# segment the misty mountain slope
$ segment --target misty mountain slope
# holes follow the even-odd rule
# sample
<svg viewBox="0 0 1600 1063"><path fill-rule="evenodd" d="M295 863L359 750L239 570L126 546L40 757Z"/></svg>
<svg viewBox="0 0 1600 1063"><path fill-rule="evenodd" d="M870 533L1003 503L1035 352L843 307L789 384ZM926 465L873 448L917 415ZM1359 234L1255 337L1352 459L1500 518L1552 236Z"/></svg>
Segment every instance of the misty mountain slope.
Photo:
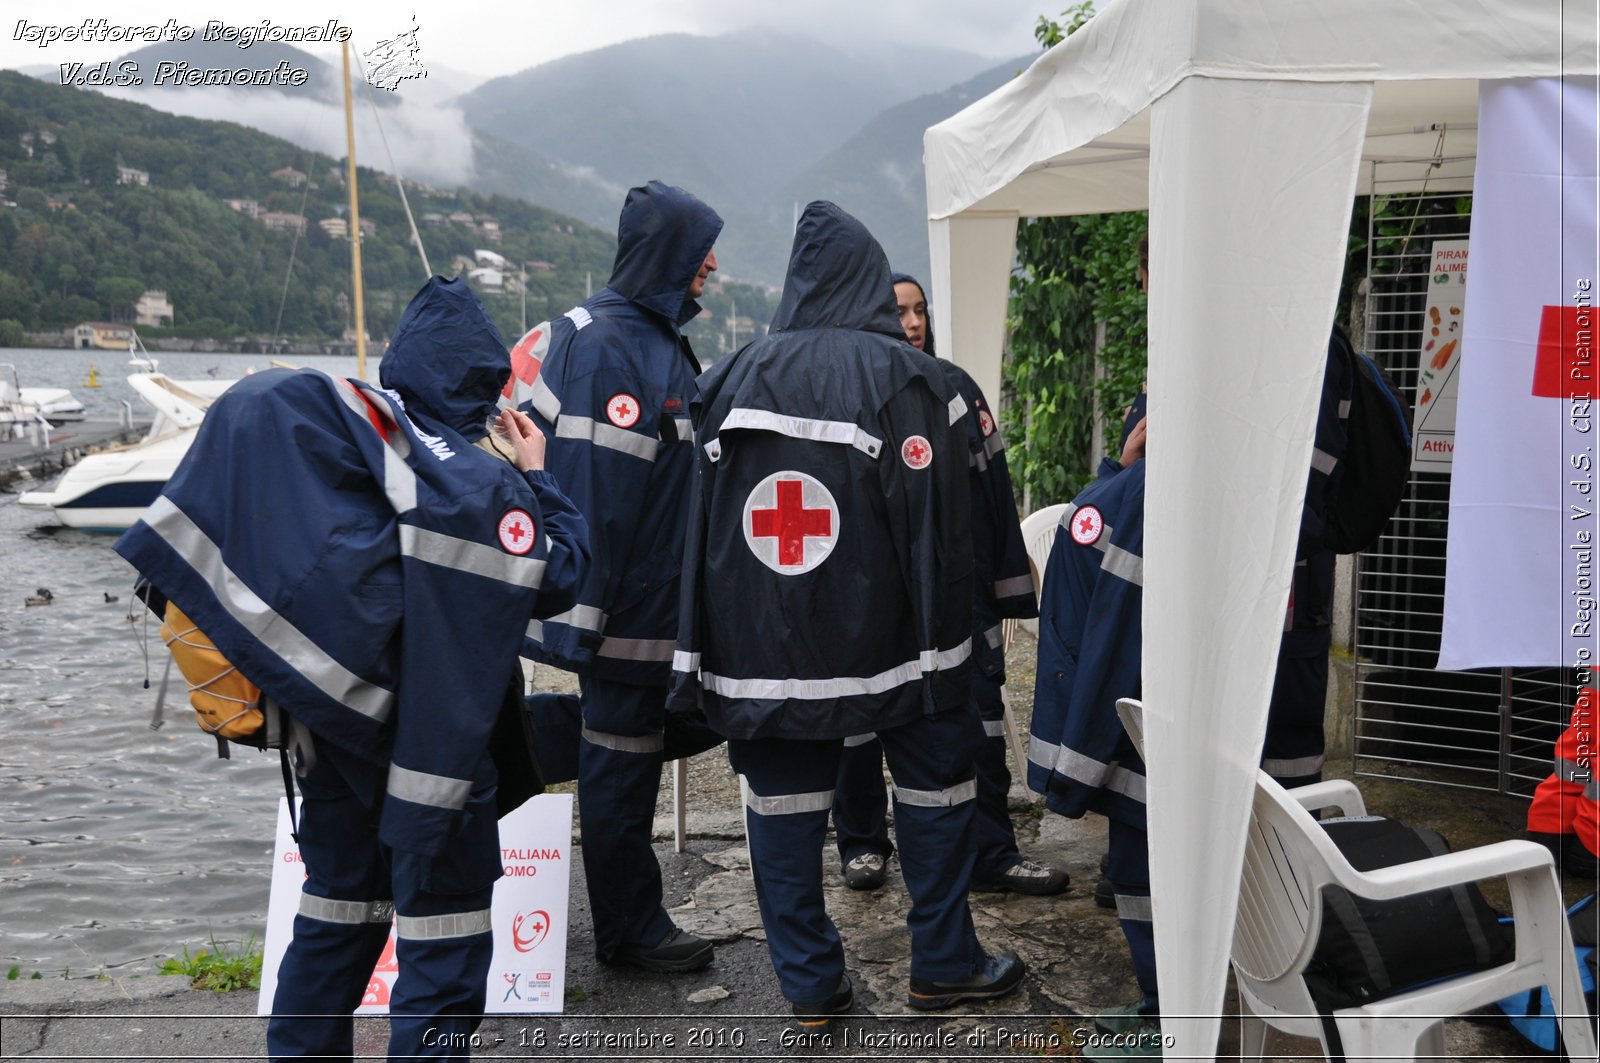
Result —
<svg viewBox="0 0 1600 1063"><path fill-rule="evenodd" d="M1007 82L1036 58L1038 52L995 66L958 85L886 109L842 145L825 156L786 187L789 200L803 203L813 199L830 199L859 218L881 242L895 268L926 279L928 270L926 191L923 163L923 136L926 128L946 119Z"/></svg>
<svg viewBox="0 0 1600 1063"><path fill-rule="evenodd" d="M511 76L491 80L458 100L469 124L565 165L591 168L604 180L628 186L654 176L688 187L725 212L764 207L772 193L871 120L884 107L949 83L949 73L907 60L910 50L879 62L805 38L753 31L709 38L675 34L637 40L559 59ZM949 68L975 69L982 60L957 54L944 60Z"/></svg>

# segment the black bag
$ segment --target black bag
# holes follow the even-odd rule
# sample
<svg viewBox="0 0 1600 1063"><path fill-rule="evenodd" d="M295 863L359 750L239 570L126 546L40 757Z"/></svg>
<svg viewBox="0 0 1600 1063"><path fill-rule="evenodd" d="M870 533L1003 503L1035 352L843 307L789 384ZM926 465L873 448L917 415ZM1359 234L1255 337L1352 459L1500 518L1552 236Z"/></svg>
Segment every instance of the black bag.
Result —
<svg viewBox="0 0 1600 1063"><path fill-rule="evenodd" d="M1304 975L1309 992L1323 1014L1342 1008L1366 1004L1434 980L1498 966L1514 958L1514 932L1502 923L1474 884L1465 884L1389 901L1363 900L1336 886L1323 887L1323 919L1316 948ZM1330 819L1321 824L1352 867L1365 872L1448 853L1449 845L1437 832L1378 817Z"/></svg>
<svg viewBox="0 0 1600 1063"><path fill-rule="evenodd" d="M1403 498L1410 474L1412 435L1409 414L1392 379L1367 356L1355 352L1341 330L1335 329L1332 343L1347 366L1351 382L1350 409L1346 424L1347 444L1331 482L1332 500L1327 513L1323 541L1334 553L1347 554L1367 549L1377 542Z"/></svg>

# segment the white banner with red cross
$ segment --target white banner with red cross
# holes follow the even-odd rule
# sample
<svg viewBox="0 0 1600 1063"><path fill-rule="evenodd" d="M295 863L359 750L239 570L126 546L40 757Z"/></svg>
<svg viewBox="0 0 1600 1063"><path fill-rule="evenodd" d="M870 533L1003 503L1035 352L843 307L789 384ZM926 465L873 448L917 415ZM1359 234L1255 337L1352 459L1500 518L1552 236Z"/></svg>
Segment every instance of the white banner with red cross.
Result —
<svg viewBox="0 0 1600 1063"><path fill-rule="evenodd" d="M1592 665L1594 650L1596 502L1594 468L1600 449L1594 415L1596 364L1593 353L1596 287L1600 282L1600 199L1596 168L1599 100L1595 78L1483 81L1472 221L1472 268L1466 285L1456 446L1450 496L1447 572L1440 668Z"/></svg>
<svg viewBox="0 0 1600 1063"><path fill-rule="evenodd" d="M491 909L494 950L487 978L485 1013L560 1013L563 1009L571 851L572 794L545 794L534 797L499 821L501 856L505 874L495 885ZM280 965L291 938L305 874L298 847L291 836L287 800L280 797L258 1015L270 1015ZM399 969L392 926L389 939L373 972L357 1014L385 1014Z"/></svg>

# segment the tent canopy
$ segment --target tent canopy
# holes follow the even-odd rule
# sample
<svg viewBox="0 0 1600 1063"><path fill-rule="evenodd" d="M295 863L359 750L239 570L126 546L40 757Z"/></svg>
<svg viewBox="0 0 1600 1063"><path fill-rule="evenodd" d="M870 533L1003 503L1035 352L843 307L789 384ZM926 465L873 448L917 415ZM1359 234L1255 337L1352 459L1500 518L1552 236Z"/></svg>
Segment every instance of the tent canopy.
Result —
<svg viewBox="0 0 1600 1063"><path fill-rule="evenodd" d="M1017 220L1024 216L1151 210L1150 411L1145 563L1144 666L1153 890L1165 1030L1178 1039L1171 1055L1209 1056L1217 1035L1245 831L1286 605L1321 378L1358 178L1385 162L1383 191L1468 189L1476 151L1478 80L1596 73L1596 24L1592 0L1355 0L1314 5L1265 0L1113 0L1085 26L1010 83L925 133L935 329L944 350L996 398Z"/></svg>

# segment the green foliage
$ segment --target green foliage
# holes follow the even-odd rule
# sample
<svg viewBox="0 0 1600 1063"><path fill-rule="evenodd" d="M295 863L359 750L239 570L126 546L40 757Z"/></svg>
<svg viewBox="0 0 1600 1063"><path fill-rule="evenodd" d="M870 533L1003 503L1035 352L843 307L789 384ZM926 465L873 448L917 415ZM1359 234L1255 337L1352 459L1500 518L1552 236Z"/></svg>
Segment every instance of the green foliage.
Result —
<svg viewBox="0 0 1600 1063"><path fill-rule="evenodd" d="M1029 219L1019 224L1017 244L1018 268L1011 278L1010 322L1011 351L1004 373L1006 390L1015 397L1003 411L1014 481L1030 495L1035 507L1069 499L1089 480L1096 424L1105 424L1109 449L1120 436L1121 412L1139 391L1145 372L1145 299L1136 277L1137 243L1147 224L1145 212L1112 215ZM1094 12L1091 0L1067 7L1060 23L1041 16L1035 32L1041 44L1049 48L1086 23ZM1104 338L1097 356L1096 333L1103 326Z"/></svg>
<svg viewBox="0 0 1600 1063"><path fill-rule="evenodd" d="M219 944L213 935L209 950L203 949L193 954L185 947L182 957L168 958L157 972L163 975L181 975L190 977L193 989L223 992L260 988L264 949L252 933L245 942L239 945L226 942Z"/></svg>
<svg viewBox="0 0 1600 1063"><path fill-rule="evenodd" d="M9 347L23 347L25 339L23 326L19 321L7 318L0 318L0 348Z"/></svg>
<svg viewBox="0 0 1600 1063"><path fill-rule="evenodd" d="M237 336L273 336L318 341L338 338L349 324L349 243L328 237L315 222L343 215L348 206L341 162L242 126L173 116L146 107L0 70L0 168L6 168L13 208L0 208L0 315L35 330L68 328L85 319L131 321L133 300L147 287L166 290L176 310L172 331L150 330L150 335L208 336L225 342ZM527 311L530 322L554 317L583 299L587 275L604 284L615 250L614 236L518 199L420 187L409 191L434 271L452 276L455 256L491 249L511 261L545 261L555 266L530 283ZM368 334L381 338L392 332L405 305L425 279L392 178L361 168L361 217L377 227L362 243ZM260 221L228 208L227 199L256 200L261 210L303 214L309 224L297 247L294 232L268 230ZM484 301L508 340L519 334L521 296L488 294ZM497 220L501 236L495 243L471 225L446 220L456 211ZM148 172L149 186L116 184L117 164ZM309 187L293 187L270 175L284 166L309 174ZM28 132L36 135L32 158L20 144ZM39 147L43 131L56 138L47 152Z"/></svg>

